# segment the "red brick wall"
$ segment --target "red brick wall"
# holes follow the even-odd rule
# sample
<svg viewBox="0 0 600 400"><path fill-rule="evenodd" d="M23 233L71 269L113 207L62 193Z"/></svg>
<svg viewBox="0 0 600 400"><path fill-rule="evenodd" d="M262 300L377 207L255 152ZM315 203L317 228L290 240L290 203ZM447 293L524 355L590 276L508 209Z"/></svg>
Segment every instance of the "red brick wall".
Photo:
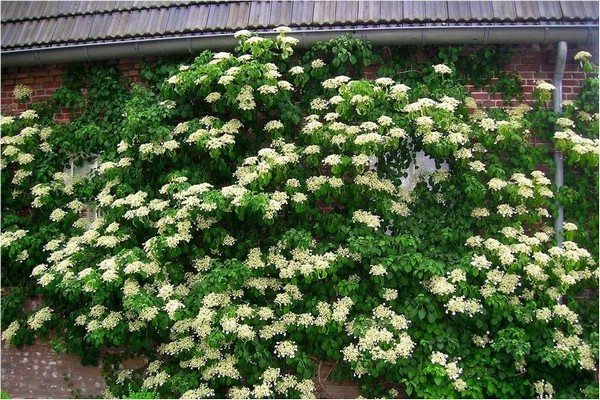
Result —
<svg viewBox="0 0 600 400"><path fill-rule="evenodd" d="M53 93L62 85L62 77L68 66L64 64L49 64L41 66L15 67L2 69L1 81L0 106L1 114L6 115L18 113L23 110L27 109L31 103L48 100ZM123 77L137 83L141 83L140 70L142 59L121 59L115 62L122 73ZM24 104L18 104L15 100L12 93L16 85L26 85L33 89L33 94L28 102ZM62 122L68 121L69 117L68 110L64 109L61 113L55 114L55 120Z"/></svg>
<svg viewBox="0 0 600 400"><path fill-rule="evenodd" d="M99 367L83 367L77 357L53 353L46 341L41 341L31 346L17 349L2 343L1 367L2 389L6 390L12 397L33 398L58 398L73 397L73 390L80 390L83 396L99 395L103 390L104 386ZM29 85L34 90L31 101L35 102L47 100L55 90L62 85L62 75L66 65L51 65L3 69L1 80L1 99L0 108L3 115L19 112L29 106L17 104L11 95L16 84ZM538 80L552 82L556 52L554 45L520 45L514 47L513 61L507 66L506 71L516 71L520 74L525 92L525 101L531 101L531 93ZM359 393L355 385L331 382L328 378L332 365L322 364L317 373L315 380L318 396L333 398L355 398ZM563 85L564 100L575 100L584 75L573 58L577 51L584 50L591 51L597 61L597 49L569 47ZM140 83L140 59L121 59L117 63L124 76ZM505 106L499 95L491 95L484 90L472 89L472 97L485 106ZM55 115L55 119L62 121L68 120L69 115L63 112ZM374 74L375 68L367 73ZM65 374L70 379L64 380Z"/></svg>
<svg viewBox="0 0 600 400"><path fill-rule="evenodd" d="M62 85L62 79L63 69L59 66L52 64L47 65L31 67L10 68L2 69L1 88L1 111L3 115L11 114L26 109L26 104L17 104L14 100L12 92L16 85L20 84L30 86L33 90L32 99L34 102L47 100L55 90Z"/></svg>
<svg viewBox="0 0 600 400"><path fill-rule="evenodd" d="M81 365L79 357L73 355L57 354L52 351L48 340L39 340L35 344L18 349L2 341L1 346L1 387L13 398L85 398L96 397L103 394L105 386L100 367L86 366ZM328 363L319 363L314 378L316 395L320 398L357 398L360 393L355 383L350 381L340 382L333 381L328 377L336 364ZM139 368L145 364L143 359L139 358L124 361L124 368Z"/></svg>
<svg viewBox="0 0 600 400"><path fill-rule="evenodd" d="M0 110L3 115L11 114L25 109L28 105L17 104L14 100L12 92L16 84L22 84L30 86L34 91L31 101L35 102L47 100L50 96L62 83L62 75L66 66L57 64L39 66L2 69ZM551 83L556 55L556 46L552 44L544 45L520 45L514 46L513 60L505 70L518 72L522 79L522 85L525 91L525 101L532 101L531 92L535 87L537 80L543 80ZM594 54L594 60L598 59L598 49L592 48L586 48L570 45L568 52L563 85L564 100L575 100L579 92L579 88L584 76L579 67L578 62L573 61L573 56L579 51L584 49ZM116 62L124 77L128 78L135 82L141 82L140 71L141 59L121 59ZM490 94L484 90L475 89L471 87L473 97L484 106L506 106L499 94ZM66 112L55 115L55 119L59 121L69 120ZM375 71L368 71L373 76Z"/></svg>
<svg viewBox="0 0 600 400"><path fill-rule="evenodd" d="M6 391L12 398L73 398L77 391L84 397L90 397L102 394L104 387L104 382L101 375L101 367L82 366L78 357L72 355L56 354L50 348L49 342L45 340L36 342L35 344L18 349L2 341L1 372L2 389Z"/></svg>
<svg viewBox="0 0 600 400"><path fill-rule="evenodd" d="M542 45L534 44L513 46L513 57L511 63L504 69L509 72L517 72L521 78L521 83L524 93L524 102L533 102L532 93L536 86L537 81L541 80L552 83L556 59L556 45L552 44ZM578 51L585 50L591 52L596 63L598 58L598 50L594 48L588 48L570 45L568 48L567 57L563 79L563 100L576 100L585 75L581 70L579 63L572 58ZM490 94L485 90L476 89L470 86L473 98L485 106L492 107L501 107L507 105L498 94Z"/></svg>

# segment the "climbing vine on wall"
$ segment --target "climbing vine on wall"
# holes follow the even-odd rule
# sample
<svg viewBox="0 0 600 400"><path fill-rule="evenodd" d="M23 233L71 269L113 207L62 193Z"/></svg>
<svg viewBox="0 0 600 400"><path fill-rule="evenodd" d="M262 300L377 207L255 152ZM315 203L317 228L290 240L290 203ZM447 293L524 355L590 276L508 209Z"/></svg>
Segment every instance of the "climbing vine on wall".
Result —
<svg viewBox="0 0 600 400"><path fill-rule="evenodd" d="M26 314L11 310L11 321L3 321L3 339L17 345L54 330L54 345L94 363L104 347L107 396L217 398L312 397L315 388L312 379L316 360L335 360L337 376L357 381L368 396L395 397L400 389L414 397L594 397L598 332L597 303L581 298L582 289L597 289L597 222L598 113L575 101L560 117L547 108L553 85L539 82L535 107L481 110L465 89L456 48L436 52L432 62L401 64L394 70L382 68L378 79L362 80L360 69L387 56L347 36L294 55L295 41L282 26L273 40L238 31L239 44L233 53L207 51L173 69L143 70L149 84L129 87L114 68L91 68L55 95L56 104L71 107L74 117L68 125L52 123L52 104L2 118L3 233L1 238L3 280L44 294L45 306ZM551 127L556 146L564 152L577 178L558 194L542 167L552 164L548 153L530 144L530 135ZM551 221L558 196L567 208L563 247L557 247ZM120 370L119 356L145 354L151 362L141 370ZM414 167L421 154L427 154L436 168L423 170ZM578 56L592 79L597 71L585 53ZM76 163L92 170L87 174L77 173ZM569 203L566 189L576 200Z"/></svg>

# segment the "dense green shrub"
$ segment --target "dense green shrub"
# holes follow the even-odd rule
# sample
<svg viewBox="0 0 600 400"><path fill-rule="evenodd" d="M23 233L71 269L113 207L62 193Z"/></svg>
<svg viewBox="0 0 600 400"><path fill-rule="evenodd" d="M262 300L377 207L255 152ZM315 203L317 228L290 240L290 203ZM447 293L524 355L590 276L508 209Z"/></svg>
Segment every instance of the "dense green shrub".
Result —
<svg viewBox="0 0 600 400"><path fill-rule="evenodd" d="M17 117L3 117L3 211L2 257L4 281L12 285L25 285L30 272L48 305L28 315L16 314L2 336L17 345L34 334L56 333L55 346L94 362L103 346L108 352L105 362L110 395L138 397L311 397L314 360L336 360L338 376L357 380L370 396L390 396L379 383L390 383L417 397L510 397L591 396L597 364L598 330L597 304L577 297L583 288L597 288L597 219L598 113L578 112L575 102L558 121L557 145L580 177L575 186L561 190L561 200L567 205L563 248L556 245L552 222L557 192L539 165L552 163L548 153L530 145L529 136L550 128L557 117L545 107L553 86L540 82L535 107L481 111L457 79L452 61L422 68L404 83L385 77L370 81L340 75L349 61L348 75L357 74L370 59L370 46L346 38L319 46L299 58L292 58L294 41L282 27L275 40L261 38L242 30L236 54L205 52L170 75L157 92L139 85L127 91L117 75L90 71L100 85L79 98L77 82L56 97L78 107L73 124L53 125L50 106L27 111ZM114 347L152 359L142 371L120 370ZM91 173L79 177L72 163L94 163L94 154L99 157ZM414 168L425 151L435 168ZM593 68L584 54L581 62Z"/></svg>

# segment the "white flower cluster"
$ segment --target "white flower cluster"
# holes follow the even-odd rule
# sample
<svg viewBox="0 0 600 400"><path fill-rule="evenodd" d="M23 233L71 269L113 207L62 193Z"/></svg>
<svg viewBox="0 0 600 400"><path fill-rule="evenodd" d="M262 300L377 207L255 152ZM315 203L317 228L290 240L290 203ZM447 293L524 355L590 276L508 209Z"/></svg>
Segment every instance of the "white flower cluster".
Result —
<svg viewBox="0 0 600 400"><path fill-rule="evenodd" d="M13 321L2 333L2 338L5 342L10 343L12 339L17 333L20 328L21 327L19 322L17 321Z"/></svg>
<svg viewBox="0 0 600 400"><path fill-rule="evenodd" d="M37 119L38 117L38 115L36 111L32 110L26 110L22 112L19 117L21 119L30 120Z"/></svg>
<svg viewBox="0 0 600 400"><path fill-rule="evenodd" d="M294 358L295 354L298 350L298 346L292 341L281 341L276 343L274 352L278 357L283 358Z"/></svg>
<svg viewBox="0 0 600 400"><path fill-rule="evenodd" d="M397 190L395 185L393 184L391 180L379 178L379 177L376 171L368 171L364 173L356 176L354 181L358 185L367 187L372 190L376 191L385 192L391 194L395 194Z"/></svg>
<svg viewBox="0 0 600 400"><path fill-rule="evenodd" d="M271 248L267 257L268 264L275 266L279 271L280 278L285 279L293 277L297 273L306 276L311 275L314 271L327 270L337 258L336 254L329 252L322 254L313 254L312 249L295 248L291 252L292 258L288 259L282 255L281 251L275 248Z"/></svg>
<svg viewBox="0 0 600 400"><path fill-rule="evenodd" d="M544 81L540 81L542 80L536 82L536 89L541 91L545 91L550 92L556 89L557 88L553 85Z"/></svg>
<svg viewBox="0 0 600 400"><path fill-rule="evenodd" d="M183 399L199 399L210 398L215 396L215 391L206 384L202 383L195 389L189 390L180 397Z"/></svg>
<svg viewBox="0 0 600 400"><path fill-rule="evenodd" d="M461 314L466 314L472 317L476 314L482 312L483 307L480 302L476 299L467 299L463 296L454 296L449 299L445 306L446 308L446 313L451 313L452 315Z"/></svg>
<svg viewBox="0 0 600 400"><path fill-rule="evenodd" d="M52 318L53 310L49 307L44 307L32 315L28 318L27 323L30 328L34 330L38 330L48 321Z"/></svg>
<svg viewBox="0 0 600 400"><path fill-rule="evenodd" d="M328 89L336 89L340 87L342 85L347 84L351 80L349 77L341 75L334 78L328 79L322 82L322 84L323 88Z"/></svg>
<svg viewBox="0 0 600 400"><path fill-rule="evenodd" d="M597 165L597 161L600 156L600 140L596 139L591 139L581 136L571 129L566 127L564 130L555 132L554 134L554 138L557 144L558 149L567 153L567 157L577 162L581 156L587 155L592 156Z"/></svg>
<svg viewBox="0 0 600 400"><path fill-rule="evenodd" d="M426 282L425 287L432 293L438 296L443 296L454 293L456 289L455 285L449 282L445 277L441 276L434 276Z"/></svg>
<svg viewBox="0 0 600 400"><path fill-rule="evenodd" d="M544 380L540 380L533 383L533 385L534 389L537 394L537 398L542 399L549 398L553 398L554 390L553 385L550 383Z"/></svg>
<svg viewBox="0 0 600 400"><path fill-rule="evenodd" d="M485 282L480 291L483 297L486 298L498 292L508 295L513 293L522 285L520 275L506 273L498 269L488 270Z"/></svg>
<svg viewBox="0 0 600 400"><path fill-rule="evenodd" d="M19 84L14 87L13 91L13 95L17 100L22 101L30 97L33 93L33 89L30 87L26 85Z"/></svg>
<svg viewBox="0 0 600 400"><path fill-rule="evenodd" d="M10 231L5 231L0 234L0 247L3 248L9 247L12 243L21 239L25 237L26 236L28 231L26 230L18 229L20 230Z"/></svg>
<svg viewBox="0 0 600 400"><path fill-rule="evenodd" d="M583 61L591 58L592 57L591 53L590 53L586 51L580 51L574 55L574 60L579 61Z"/></svg>
<svg viewBox="0 0 600 400"><path fill-rule="evenodd" d="M367 211L362 210L354 211L352 219L354 223L361 223L366 225L371 228L375 229L379 228L381 224L381 220L379 216L373 214Z"/></svg>
<svg viewBox="0 0 600 400"><path fill-rule="evenodd" d="M489 338L489 331L485 333L487 334L482 335L478 335L474 334L471 339L473 344L479 347L484 348L489 344L494 343L492 342L494 341Z"/></svg>
<svg viewBox="0 0 600 400"><path fill-rule="evenodd" d="M343 359L352 364L356 375L364 373L363 369L367 362L375 362L379 360L389 364L396 364L400 358L409 358L416 344L405 331L408 327L408 322L404 316L396 313L388 307L381 305L373 309L373 318L366 320L355 320L346 325L346 330L359 341L355 344L350 344L342 350Z"/></svg>
<svg viewBox="0 0 600 400"><path fill-rule="evenodd" d="M257 157L250 157L245 159L243 165L237 168L234 174L237 179L237 185L244 187L249 186L265 177L270 176L273 170L283 170L287 166L295 164L299 162L296 145L281 141L272 143L272 147L260 149Z"/></svg>
<svg viewBox="0 0 600 400"><path fill-rule="evenodd" d="M436 64L438 65L434 65L433 68L436 74L444 75L446 74L450 74L452 73L452 69L446 65L444 64Z"/></svg>
<svg viewBox="0 0 600 400"><path fill-rule="evenodd" d="M467 389L467 383L463 379L459 378L463 371L463 369L459 367L457 361L448 362L449 355L441 352L433 352L431 356L431 360L432 364L437 364L444 367L444 371L446 375L452 382L453 386L457 391L462 392ZM460 360L460 357L457 359Z"/></svg>
<svg viewBox="0 0 600 400"><path fill-rule="evenodd" d="M387 274L387 268L380 264L375 264L377 265L372 265L369 271L369 274L373 276L383 276Z"/></svg>

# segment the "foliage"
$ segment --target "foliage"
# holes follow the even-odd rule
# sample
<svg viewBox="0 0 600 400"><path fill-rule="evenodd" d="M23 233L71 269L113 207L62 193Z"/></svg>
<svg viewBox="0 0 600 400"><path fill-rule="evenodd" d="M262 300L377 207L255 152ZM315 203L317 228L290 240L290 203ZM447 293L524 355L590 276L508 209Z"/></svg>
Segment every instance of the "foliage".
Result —
<svg viewBox="0 0 600 400"><path fill-rule="evenodd" d="M517 73L505 71L505 67L511 61L513 54L511 47L497 45L477 48L466 54L463 46L428 46L423 49L418 49L414 47L386 47L379 53L374 58L383 60L382 67L378 70L378 75L402 80L406 84L410 86L422 81L424 75L431 71L431 63L441 63L450 67L454 70L454 79L462 85L471 84L478 89L486 87L490 93L499 93L505 101L517 100L522 102L523 96L520 77ZM424 53L425 57L416 58L414 54L418 51Z"/></svg>
<svg viewBox="0 0 600 400"><path fill-rule="evenodd" d="M57 94L55 102L70 107L75 117L69 125L52 124L50 109L29 110L17 117L2 117L3 157L2 274L5 281L24 284L30 274L48 304L29 314L15 315L3 332L4 339L18 345L28 336L57 332L56 346L94 363L104 348L109 396L139 398L192 397L311 397L316 359L337 361L339 377L356 380L369 394L386 397L380 382L403 386L408 395L418 397L513 397L590 396L597 364L598 317L593 305L577 296L585 288L597 288L597 170L597 113L586 120L574 104L559 118L546 108L552 85L539 84L535 107L482 111L469 96L456 69L458 49L438 53L439 62L393 78L360 79L360 68L375 59L369 45L344 36L296 57L286 28L278 28L279 36L269 40L241 30L235 54L206 52L171 72L161 85L157 83L167 70L144 73L149 85L127 88L114 69L89 69ZM595 138L596 148L577 158L567 143L563 151L581 179L558 193L538 166L551 162L547 153L531 145L528 137L552 129L555 122L580 137ZM563 249L555 242L551 216L557 195L566 207ZM119 370L121 348L152 360L141 370ZM88 159L94 167L88 175L64 172L66 161ZM428 156L432 168L422 166Z"/></svg>

